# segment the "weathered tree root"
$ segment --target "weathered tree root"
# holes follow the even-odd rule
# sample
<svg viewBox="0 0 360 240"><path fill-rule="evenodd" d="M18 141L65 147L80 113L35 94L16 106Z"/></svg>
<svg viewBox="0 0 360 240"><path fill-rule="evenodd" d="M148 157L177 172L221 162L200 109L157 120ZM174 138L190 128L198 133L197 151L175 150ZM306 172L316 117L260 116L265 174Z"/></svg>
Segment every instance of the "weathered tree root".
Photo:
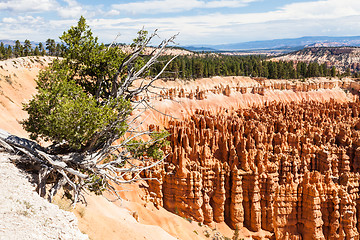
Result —
<svg viewBox="0 0 360 240"><path fill-rule="evenodd" d="M140 177L140 173L162 162L162 160L144 164L133 164L131 156L124 156L128 151L124 151L117 155L118 159L105 163L99 163L99 159L103 160L104 153L101 151L94 154L88 154L72 153L61 155L50 154L48 149L41 146L33 141L13 135L1 129L0 130L0 147L6 151L21 156L15 161L19 164L25 164L36 170L38 174L38 183L37 190L40 196L44 197L47 195L50 202L60 188L66 186L72 190L73 203L75 204L80 201L87 202L83 194L89 189L100 195L103 190L108 190L116 196L116 199L121 199L118 192L114 186L145 179ZM52 185L47 191L48 183Z"/></svg>

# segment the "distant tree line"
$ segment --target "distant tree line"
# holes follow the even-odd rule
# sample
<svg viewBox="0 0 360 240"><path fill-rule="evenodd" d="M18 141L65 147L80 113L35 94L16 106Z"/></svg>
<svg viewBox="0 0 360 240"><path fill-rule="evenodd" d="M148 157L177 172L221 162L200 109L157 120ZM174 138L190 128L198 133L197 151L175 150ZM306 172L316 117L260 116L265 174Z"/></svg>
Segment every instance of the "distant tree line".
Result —
<svg viewBox="0 0 360 240"><path fill-rule="evenodd" d="M169 78L192 79L207 77L218 76L242 76L263 77L271 79L302 79L312 77L340 77L347 76L360 77L360 72L351 73L350 68L347 68L344 73L339 73L335 67L329 67L325 64L299 62L295 64L291 61L268 61L265 57L252 55L248 56L230 56L224 55L204 54L206 55L184 56L179 56L167 66L167 71L163 73L162 78ZM25 40L23 44L17 39L14 46L5 46L3 42L0 43L0 60L29 56L63 56L65 48L63 44L56 43L54 39L47 39L45 43L39 43L33 47L29 40ZM170 56L163 56L159 59L159 63L149 70L149 74L153 76L158 74L165 65L172 57Z"/></svg>
<svg viewBox="0 0 360 240"><path fill-rule="evenodd" d="M325 64L319 64L316 62L309 63L299 62L295 64L291 61L270 61L261 56L237 56L215 55L207 54L209 55L185 56L178 56L167 68L167 72L163 73L163 78L171 78L192 79L216 76L242 76L263 77L271 79L302 79L312 77L322 77L349 76L351 75L350 71L340 74L335 67L329 67ZM170 57L171 56L163 56L157 65L152 68L149 73L151 75L155 75L159 72Z"/></svg>
<svg viewBox="0 0 360 240"><path fill-rule="evenodd" d="M47 55L52 56L62 56L64 52L64 45L59 43L56 43L54 39L47 39L44 45L42 42L41 42L34 46L32 45L30 41L26 39L23 44L18 40L15 41L15 45L13 46L10 45L6 46L2 41L0 44L0 60L5 60L5 59L21 57L32 56L43 56Z"/></svg>

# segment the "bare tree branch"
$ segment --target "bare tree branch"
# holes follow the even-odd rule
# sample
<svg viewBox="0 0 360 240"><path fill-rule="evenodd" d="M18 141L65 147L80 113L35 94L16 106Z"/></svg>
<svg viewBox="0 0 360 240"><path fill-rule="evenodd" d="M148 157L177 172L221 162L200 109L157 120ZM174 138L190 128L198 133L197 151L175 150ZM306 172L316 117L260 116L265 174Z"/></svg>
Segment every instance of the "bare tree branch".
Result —
<svg viewBox="0 0 360 240"><path fill-rule="evenodd" d="M158 74L148 81L143 80L138 87L134 87L134 81L142 78L151 66L153 66L169 44L174 42L175 35L163 41L152 51L150 59L141 67L137 70L134 66L137 59L141 57L145 49L152 39L158 35L156 30L150 36L134 45L133 52L127 55L116 69L116 73L109 78L98 78L96 93L96 99L101 103L107 104L107 102L100 98L102 86L106 86L111 98L121 98L131 101L133 110L138 110L135 115L128 117L129 112L125 111L117 113L118 118L110 124L102 129L93 136L84 151L78 152L73 151L61 154L50 148L45 148L33 141L15 136L0 129L0 147L6 151L22 155L17 161L22 164L26 164L39 171L37 190L42 197L47 195L50 202L59 189L65 186L72 190L74 204L85 198L84 194L87 188L99 194L106 189L119 199L118 190L113 186L129 183L143 179L140 174L163 162L166 156L159 160L153 159L145 155L136 159L129 148L135 146L134 151L159 143L155 138L147 141L143 141L145 135L150 135L154 133L148 130L142 131L138 130L145 120L140 121L140 116L148 109L157 110L148 103L150 98L160 95L150 89L157 87L152 85L161 75L165 69L177 56L172 57L165 65ZM128 123L126 133L118 133L113 131L114 127L124 122ZM48 191L46 187L48 183L53 184ZM115 41L105 50L107 51L112 48ZM99 145L99 139L106 139ZM141 100L136 100L138 96ZM166 116L170 115L162 113Z"/></svg>

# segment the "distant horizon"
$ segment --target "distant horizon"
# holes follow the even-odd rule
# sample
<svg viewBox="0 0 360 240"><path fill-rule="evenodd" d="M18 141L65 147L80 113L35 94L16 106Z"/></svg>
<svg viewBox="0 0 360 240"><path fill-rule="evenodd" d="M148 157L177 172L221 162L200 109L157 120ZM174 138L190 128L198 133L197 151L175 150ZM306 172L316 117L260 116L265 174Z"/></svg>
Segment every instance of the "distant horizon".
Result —
<svg viewBox="0 0 360 240"><path fill-rule="evenodd" d="M307 38L359 38L360 41L360 35L354 36L351 35L347 36L331 36L321 35L317 36L315 35L313 36L304 36L293 38L283 38L267 39L257 40L242 42L237 42L221 44L195 44L191 45L191 44L188 46L199 46L214 45L212 46L221 45L228 45L245 43L258 42L274 41L281 40L293 40Z"/></svg>
<svg viewBox="0 0 360 240"><path fill-rule="evenodd" d="M129 43L135 37L138 30L144 28L150 32L158 28L160 38L167 38L176 33L180 33L176 40L179 45L197 45L205 43L211 45L227 44L262 40L297 38L304 36L360 36L360 1L354 0L260 0L139 0L132 1L126 0L120 2L113 0L94 1L74 0L2 0L0 4L0 39L27 39L38 42L48 38L59 41L58 37L71 26L76 24L79 18L83 15L99 40L104 43L112 42L119 33L118 42Z"/></svg>
<svg viewBox="0 0 360 240"><path fill-rule="evenodd" d="M206 44L208 43L199 44L175 45L171 45L169 46L178 47L197 47L218 46L225 45L242 44L249 43L264 42L279 41L292 40L296 40L310 38L359 38L359 42L360 40L360 35L358 36L322 36L318 35L320 36L305 36L294 38L282 38L270 39L258 40L242 42L235 42L223 44ZM17 40L19 40L22 44L26 39L4 39L0 39L0 43L1 42L7 41L14 42ZM45 42L48 38L41 41L35 41L31 39L26 40L30 40L32 43L36 43L38 44L40 42L45 43ZM99 41L99 43L108 44L112 43L110 42L103 42ZM128 43L122 42L118 42L118 44L130 44L130 42ZM55 41L60 43L61 41L62 40L56 41L56 38Z"/></svg>

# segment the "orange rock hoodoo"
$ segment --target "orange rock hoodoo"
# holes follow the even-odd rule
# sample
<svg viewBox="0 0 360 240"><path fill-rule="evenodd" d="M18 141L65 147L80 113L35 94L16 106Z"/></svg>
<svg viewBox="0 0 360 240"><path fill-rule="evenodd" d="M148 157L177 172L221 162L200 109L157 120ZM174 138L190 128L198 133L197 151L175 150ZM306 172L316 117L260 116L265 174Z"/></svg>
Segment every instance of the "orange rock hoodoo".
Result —
<svg viewBox="0 0 360 240"><path fill-rule="evenodd" d="M170 99L179 98L186 98L193 99L202 100L206 99L206 93L211 92L214 94L222 94L226 96L230 96L231 92L240 92L244 94L251 90L251 93L255 94L264 95L267 90L291 90L295 92L307 92L320 89L332 89L338 87L339 83L335 81L313 82L292 82L281 80L262 80L258 82L258 86L245 87L240 83L236 86L231 88L229 85L223 86L222 84L215 86L211 89L200 89L198 85L195 91L191 90L187 91L183 88L179 87L175 88L170 88L164 91L161 91L161 96L156 96L156 98L161 98L164 96Z"/></svg>
<svg viewBox="0 0 360 240"><path fill-rule="evenodd" d="M360 103L340 103L333 101L325 103L305 102L287 104L281 103L273 103L260 107L235 111L225 111L214 114L200 109L191 117L183 121L170 121L169 127L171 146L168 150L171 154L163 165L158 165L152 172L148 172L148 177L156 177L159 181L149 181L149 188L156 204L182 216L211 225L215 222L225 222L234 229L244 227L256 232L262 229L275 233L276 239L359 239L360 215L359 181L360 159Z"/></svg>

